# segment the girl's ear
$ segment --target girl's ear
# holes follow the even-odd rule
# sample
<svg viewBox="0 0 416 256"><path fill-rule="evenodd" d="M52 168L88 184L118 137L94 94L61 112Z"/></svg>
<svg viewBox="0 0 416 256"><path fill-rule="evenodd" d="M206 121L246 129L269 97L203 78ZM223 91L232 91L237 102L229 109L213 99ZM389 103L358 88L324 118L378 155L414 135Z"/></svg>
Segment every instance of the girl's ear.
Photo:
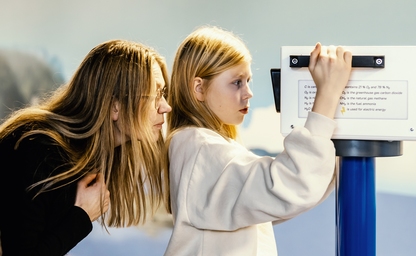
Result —
<svg viewBox="0 0 416 256"><path fill-rule="evenodd" d="M113 121L117 121L119 116L119 105L120 105L118 100L115 100L112 105L111 109L111 113L110 114Z"/></svg>
<svg viewBox="0 0 416 256"><path fill-rule="evenodd" d="M195 77L194 79L193 90L194 88L194 93L198 101L203 102L205 99L203 83L204 82L202 78L198 77Z"/></svg>

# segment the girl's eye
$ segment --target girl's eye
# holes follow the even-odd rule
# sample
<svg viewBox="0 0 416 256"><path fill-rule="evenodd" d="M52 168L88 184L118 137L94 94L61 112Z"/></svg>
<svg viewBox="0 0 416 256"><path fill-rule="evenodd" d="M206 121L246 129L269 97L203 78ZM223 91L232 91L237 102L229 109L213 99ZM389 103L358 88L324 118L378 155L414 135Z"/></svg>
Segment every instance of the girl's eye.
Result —
<svg viewBox="0 0 416 256"><path fill-rule="evenodd" d="M232 83L236 85L240 88L242 85L242 80L237 80Z"/></svg>

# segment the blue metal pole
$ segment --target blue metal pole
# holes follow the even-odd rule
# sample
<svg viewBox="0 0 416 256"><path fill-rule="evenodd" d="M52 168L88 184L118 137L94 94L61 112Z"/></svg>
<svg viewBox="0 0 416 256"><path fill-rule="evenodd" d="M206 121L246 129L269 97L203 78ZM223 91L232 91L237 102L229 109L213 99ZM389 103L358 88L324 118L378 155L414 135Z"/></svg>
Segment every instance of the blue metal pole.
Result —
<svg viewBox="0 0 416 256"><path fill-rule="evenodd" d="M374 157L339 157L339 173L336 192L336 215L337 237L336 256L376 256L376 213L375 190L375 161Z"/></svg>

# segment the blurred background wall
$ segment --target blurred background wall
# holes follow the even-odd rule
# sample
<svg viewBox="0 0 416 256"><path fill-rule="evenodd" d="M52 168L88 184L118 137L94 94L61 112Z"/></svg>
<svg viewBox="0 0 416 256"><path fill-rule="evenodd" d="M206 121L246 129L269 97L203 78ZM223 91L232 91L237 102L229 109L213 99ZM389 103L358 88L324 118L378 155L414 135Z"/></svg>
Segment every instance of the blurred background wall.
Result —
<svg viewBox="0 0 416 256"><path fill-rule="evenodd" d="M241 127L242 137L247 147L277 154L282 150L282 137L279 131L279 114L275 112L269 68L280 68L280 46L301 45L312 46L318 41L325 45L363 46L382 45L416 45L416 19L414 13L416 2L409 0L383 1L369 0L318 0L314 1L302 0L295 1L269 0L248 1L228 0L195 1L188 0L166 1L156 0L127 0L109 1L87 0L58 1L54 0L0 0L0 119L13 109L35 103L42 94L55 88L67 81L90 49L103 41L120 38L138 41L152 46L165 56L170 69L176 49L183 38L197 27L205 24L216 25L232 31L243 38L253 55L253 86L254 97L251 102L252 110ZM415 255L416 246L404 237L415 237L416 223L405 214L413 212L416 195L416 142L404 142L404 156L376 159L377 192L379 196L378 207L378 255ZM333 255L334 239L333 201L329 200L320 210L326 213L312 212L305 215L305 223L309 223L319 215L322 219L316 223L327 223L327 230L321 231L329 236L312 234L301 239L303 223L296 226L297 220L290 221L281 229L287 228L284 233L295 230L293 237L288 235L280 237L277 229L278 244L281 255ZM128 254L125 245L119 255L160 255L166 245L170 228L163 218L163 226L167 231L164 237L147 241L135 237L132 242L141 249ZM74 251L74 255L90 255L85 248L92 248L93 241L104 244L99 238L117 241L117 234L131 229L113 231L113 236L92 234L89 243L83 243ZM392 236L386 229L387 224L400 229L396 232L403 233L394 244L388 242ZM141 250L156 240L160 241L149 252L141 254ZM316 244L328 248L325 252L314 249ZM297 248L302 248L309 254L297 254ZM121 235L123 242L131 239ZM388 254L391 248L397 254ZM316 230L326 225L317 225ZM137 241L143 241L143 246ZM400 254L396 248L401 248Z"/></svg>

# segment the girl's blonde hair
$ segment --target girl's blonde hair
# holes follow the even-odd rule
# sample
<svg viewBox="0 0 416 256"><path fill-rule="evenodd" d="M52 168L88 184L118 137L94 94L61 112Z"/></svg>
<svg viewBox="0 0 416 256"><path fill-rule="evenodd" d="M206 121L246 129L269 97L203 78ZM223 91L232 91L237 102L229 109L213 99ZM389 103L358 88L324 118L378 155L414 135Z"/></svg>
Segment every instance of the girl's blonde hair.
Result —
<svg viewBox="0 0 416 256"><path fill-rule="evenodd" d="M214 26L205 26L197 29L184 39L177 50L173 65L170 90L168 96L168 103L172 107L172 111L167 114L167 145L166 149L168 149L172 135L177 131L188 126L207 128L217 132L226 139L236 139L237 135L237 127L234 125L229 125L222 122L209 107L205 102L198 101L193 92L193 82L196 76L205 80L203 92L207 90L212 79L228 69L245 62L251 62L252 57L244 42L237 36L231 32L225 30ZM170 212L169 194L165 202ZM165 169L168 169L168 162Z"/></svg>
<svg viewBox="0 0 416 256"><path fill-rule="evenodd" d="M107 225L119 227L135 225L145 221L149 206L154 211L163 200L163 192L166 187L163 170L166 160L163 137L159 135L159 140L155 143L148 112L155 104L146 95L154 94L152 87L155 82L152 74L152 65L157 62L161 68L166 84L168 84L168 75L165 60L154 49L139 43L122 40L111 40L98 45L89 52L69 82L58 89L40 105L22 109L12 114L0 127L0 141L19 128L25 127L26 131L17 144L23 139L36 134L48 135L67 154L69 159L67 171L35 183L29 189L40 186L39 194L53 188L63 181L71 180L75 181L89 172L100 172L104 174L105 180L111 195L111 206L108 212ZM121 131L123 137L128 133L131 139L116 148L114 135L115 125L110 114L115 101L119 102L119 119L120 127L126 127Z"/></svg>
<svg viewBox="0 0 416 256"><path fill-rule="evenodd" d="M243 41L233 33L214 26L205 26L199 28L189 35L181 44L178 49L174 60L171 78L171 86L168 98L168 102L171 106L172 110L168 115L167 121L168 125L168 135L179 129L189 126L202 127L211 129L217 132L224 137L235 139L237 136L237 129L235 125L228 125L223 123L210 109L206 103L198 101L193 92L193 82L194 78L199 77L207 81L204 85L208 87L212 79L224 71L244 62L251 62L251 56L249 51ZM204 92L208 89L204 87Z"/></svg>

